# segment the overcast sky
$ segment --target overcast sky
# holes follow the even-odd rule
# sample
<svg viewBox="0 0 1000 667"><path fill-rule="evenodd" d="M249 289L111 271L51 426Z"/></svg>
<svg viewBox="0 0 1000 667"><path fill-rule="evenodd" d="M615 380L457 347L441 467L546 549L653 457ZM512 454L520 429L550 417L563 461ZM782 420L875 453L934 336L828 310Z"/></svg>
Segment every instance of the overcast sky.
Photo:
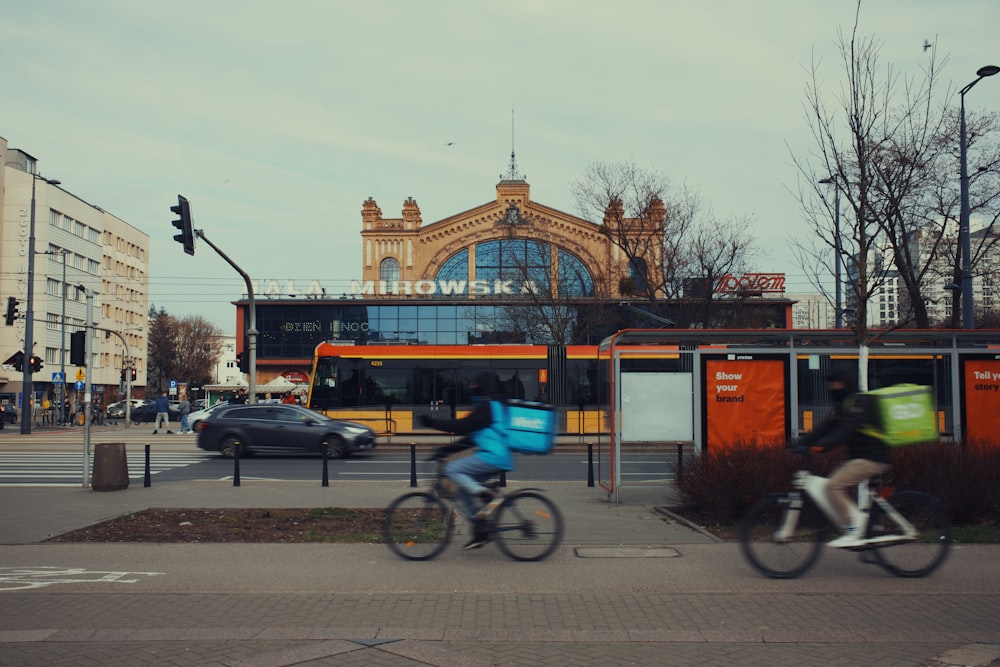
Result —
<svg viewBox="0 0 1000 667"><path fill-rule="evenodd" d="M809 64L816 57L833 96L844 77L835 43L838 28L851 29L855 0L500 1L173 0L169 3L128 0L6 0L0 12L0 136L36 157L42 174L150 235L150 302L177 316L202 314L229 334L235 331L234 301L246 291L241 276L202 242L192 258L173 239L171 206L180 192L190 200L196 225L255 280L321 281L334 294L361 276L360 208L371 195L387 217L400 217L403 200L414 196L427 224L490 201L510 158L513 107L517 164L531 186L534 201L579 215L569 189L590 163L631 161L696 190L719 217L752 217L754 231L771 254L757 268L787 273L789 292L809 289L787 246L789 235L806 233L795 196L797 176L788 151L806 157L813 149L803 107ZM934 43L953 91L973 80L979 66L1000 63L1000 2L993 0L866 0L861 11L861 33L883 41L882 60L904 74L918 75L929 59L924 40ZM982 82L966 97L969 112L1000 110L1000 77Z"/></svg>

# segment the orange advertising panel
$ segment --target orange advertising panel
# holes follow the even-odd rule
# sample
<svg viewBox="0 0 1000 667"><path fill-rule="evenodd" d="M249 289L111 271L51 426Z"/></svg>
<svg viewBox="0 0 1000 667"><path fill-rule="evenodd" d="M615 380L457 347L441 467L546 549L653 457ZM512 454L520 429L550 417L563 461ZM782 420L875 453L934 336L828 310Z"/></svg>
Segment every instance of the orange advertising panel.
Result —
<svg viewBox="0 0 1000 667"><path fill-rule="evenodd" d="M709 450L721 448L736 443L772 442L783 441L786 435L785 365L779 360L742 360L711 360L706 362L706 397L705 402L707 415L706 443Z"/></svg>
<svg viewBox="0 0 1000 667"><path fill-rule="evenodd" d="M1000 360L981 359L964 361L966 440L991 441L996 442L1000 433Z"/></svg>

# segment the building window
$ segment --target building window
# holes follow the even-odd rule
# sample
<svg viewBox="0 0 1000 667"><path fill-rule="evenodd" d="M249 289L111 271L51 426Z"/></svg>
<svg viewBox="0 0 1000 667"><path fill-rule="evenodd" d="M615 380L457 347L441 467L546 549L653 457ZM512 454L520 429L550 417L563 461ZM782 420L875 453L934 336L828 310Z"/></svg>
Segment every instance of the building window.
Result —
<svg viewBox="0 0 1000 667"><path fill-rule="evenodd" d="M467 281L469 277L469 250L466 248L448 258L442 265L436 276L436 280L441 281Z"/></svg>
<svg viewBox="0 0 1000 667"><path fill-rule="evenodd" d="M398 281L400 278L400 266L398 261L393 258L388 258L383 260L380 266L380 279L384 281Z"/></svg>

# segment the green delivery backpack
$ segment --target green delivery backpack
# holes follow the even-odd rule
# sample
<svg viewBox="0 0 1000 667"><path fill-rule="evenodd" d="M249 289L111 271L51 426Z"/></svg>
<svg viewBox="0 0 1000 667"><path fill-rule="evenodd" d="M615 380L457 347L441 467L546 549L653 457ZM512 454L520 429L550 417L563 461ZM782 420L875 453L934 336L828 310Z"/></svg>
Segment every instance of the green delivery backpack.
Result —
<svg viewBox="0 0 1000 667"><path fill-rule="evenodd" d="M869 391L865 394L874 398L880 418L881 425L866 425L861 431L867 434L882 439L890 446L894 447L939 441L939 434L931 387L913 384L899 384Z"/></svg>

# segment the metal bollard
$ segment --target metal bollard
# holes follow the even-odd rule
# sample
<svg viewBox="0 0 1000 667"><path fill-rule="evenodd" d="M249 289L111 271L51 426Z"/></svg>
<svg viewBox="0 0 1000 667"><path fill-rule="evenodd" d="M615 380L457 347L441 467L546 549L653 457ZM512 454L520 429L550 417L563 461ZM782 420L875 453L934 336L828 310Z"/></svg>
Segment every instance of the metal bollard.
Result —
<svg viewBox="0 0 1000 667"><path fill-rule="evenodd" d="M411 443L410 448L410 487L417 487L416 453L416 447L415 443Z"/></svg>
<svg viewBox="0 0 1000 667"><path fill-rule="evenodd" d="M500 471L499 481L500 485L500 487L505 487L507 486L506 475L506 471Z"/></svg>
<svg viewBox="0 0 1000 667"><path fill-rule="evenodd" d="M321 452L321 456L323 460L322 471L322 478L321 487L328 487L329 485L328 458L326 449Z"/></svg>
<svg viewBox="0 0 1000 667"><path fill-rule="evenodd" d="M595 487L594 465L593 448L593 443L587 443L588 457L588 474L587 487Z"/></svg>
<svg viewBox="0 0 1000 667"><path fill-rule="evenodd" d="M241 448L238 442L234 449L234 469L233 486L237 487L241 485L240 480L240 450Z"/></svg>
<svg viewBox="0 0 1000 667"><path fill-rule="evenodd" d="M151 486L150 452L151 451L150 444L146 443L145 448L144 477L143 487L147 488Z"/></svg>
<svg viewBox="0 0 1000 667"><path fill-rule="evenodd" d="M675 475L675 478L681 475L683 469L683 443L677 443L677 467Z"/></svg>

